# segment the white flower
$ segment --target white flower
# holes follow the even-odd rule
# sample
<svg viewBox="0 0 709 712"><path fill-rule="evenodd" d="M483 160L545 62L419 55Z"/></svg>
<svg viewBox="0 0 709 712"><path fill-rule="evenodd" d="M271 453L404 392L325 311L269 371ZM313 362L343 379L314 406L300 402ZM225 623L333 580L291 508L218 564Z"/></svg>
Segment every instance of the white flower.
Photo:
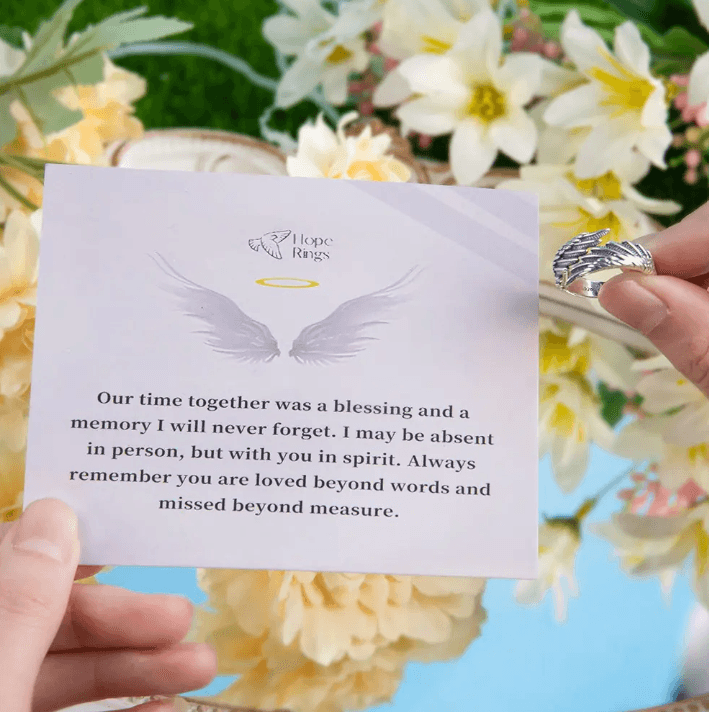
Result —
<svg viewBox="0 0 709 712"><path fill-rule="evenodd" d="M0 38L0 76L9 76L19 69L25 59L25 52L14 47Z"/></svg>
<svg viewBox="0 0 709 712"><path fill-rule="evenodd" d="M403 62L398 68L417 97L402 105L396 113L403 123L402 133L406 134L409 128L432 136L453 133L450 149L451 168L459 184L471 184L480 178L492 165L500 150L521 164L530 161L535 151L537 135L535 124L523 109L535 94L541 78L541 65L538 56L518 54L507 57L503 63L501 29L498 17L489 10L479 13L464 26L454 47L445 55L418 55Z"/></svg>
<svg viewBox="0 0 709 712"><path fill-rule="evenodd" d="M567 596L577 597L579 592L574 570L576 556L581 542L578 519L573 518L553 518L545 521L539 528L539 575L537 579L518 581L515 593L516 600L523 605L539 605L549 590L553 591L555 618L560 622L566 619L567 603Z"/></svg>
<svg viewBox="0 0 709 712"><path fill-rule="evenodd" d="M582 178L589 178L603 174L613 169L618 154L635 148L656 166L665 168L664 155L672 140L672 135L667 125L668 114L664 84L650 72L650 52L633 22L627 22L616 29L614 46L615 54L611 53L598 33L583 24L577 12L573 9L562 24L561 40L564 50L589 81L585 84L563 94L552 102L545 113L545 120L550 124L567 128L590 127L591 131L582 144L576 160L576 174Z"/></svg>
<svg viewBox="0 0 709 712"><path fill-rule="evenodd" d="M267 19L263 25L263 35L285 55L297 57L281 78L276 95L276 104L281 107L289 107L301 100L322 83L326 100L335 105L341 105L346 101L348 93L348 78L351 72L363 72L369 62L369 55L365 47L364 32L368 27L371 17L368 12L357 12L363 9L358 2L352 9L345 3L339 17L329 12L321 6L318 0L284 0L286 4L296 15L278 15Z"/></svg>
<svg viewBox="0 0 709 712"><path fill-rule="evenodd" d="M539 453L540 459L549 451L555 479L561 490L566 493L573 491L581 481L588 467L590 447L593 442L607 449L613 441L613 431L599 414L599 402L585 378L575 370L565 374L541 376L540 383L539 429Z"/></svg>
<svg viewBox="0 0 709 712"><path fill-rule="evenodd" d="M709 502L705 501L678 514L666 517L645 516L624 512L613 515L610 523L596 527L597 532L613 543L617 553L623 560L624 568L634 576L664 575L680 569L689 556L694 557L693 578L693 588L700 602L705 606L709 606Z"/></svg>
<svg viewBox="0 0 709 712"><path fill-rule="evenodd" d="M688 93L688 99L690 106L699 106L709 102L709 51L696 59L689 76ZM709 30L709 0L692 0L699 19L702 25Z"/></svg>
<svg viewBox="0 0 709 712"><path fill-rule="evenodd" d="M645 161L627 153L625 162L618 161L614 170L597 177L579 180L572 166L559 164L522 166L519 179L502 182L498 187L503 189L522 190L536 193L540 200L540 273L542 279L553 281L552 262L558 249L573 236L582 232L592 232L607 228L611 232L603 241L617 241L630 240L655 231L652 223L646 213L671 214L681 210L675 202L650 199L639 193L632 184L644 170Z"/></svg>
<svg viewBox="0 0 709 712"><path fill-rule="evenodd" d="M367 126L359 136L345 136L344 129L347 123L357 118L357 113L350 113L341 119L336 132L331 131L320 114L315 124L305 124L299 129L297 154L287 158L287 171L290 176L401 182L407 182L411 177L411 171L405 164L388 153L392 142L391 136L385 133L373 136L371 126Z"/></svg>

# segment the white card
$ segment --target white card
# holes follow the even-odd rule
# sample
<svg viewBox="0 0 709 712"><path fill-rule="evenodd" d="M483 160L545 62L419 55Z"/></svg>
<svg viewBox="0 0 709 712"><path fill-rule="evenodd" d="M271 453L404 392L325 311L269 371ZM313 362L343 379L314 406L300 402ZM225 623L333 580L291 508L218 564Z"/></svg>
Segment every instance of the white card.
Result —
<svg viewBox="0 0 709 712"><path fill-rule="evenodd" d="M83 564L187 566L529 578L537 572L538 224L536 198L524 193L467 188L257 176L150 171L52 165L47 167L31 402L25 502L51 496L67 501L80 517Z"/></svg>

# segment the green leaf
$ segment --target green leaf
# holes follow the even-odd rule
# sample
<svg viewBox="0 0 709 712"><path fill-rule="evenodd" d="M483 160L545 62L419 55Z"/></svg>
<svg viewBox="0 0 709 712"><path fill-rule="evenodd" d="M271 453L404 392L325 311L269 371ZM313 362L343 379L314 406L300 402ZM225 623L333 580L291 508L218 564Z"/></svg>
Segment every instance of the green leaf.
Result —
<svg viewBox="0 0 709 712"><path fill-rule="evenodd" d="M685 57L693 59L709 50L709 46L700 39L696 37L683 27L675 26L669 30L662 36L654 32L654 37L644 37L650 46L651 50L656 54L669 55L680 57Z"/></svg>
<svg viewBox="0 0 709 712"><path fill-rule="evenodd" d="M23 49L23 44L22 38L23 34L23 28L4 25L0 25L0 39L17 49Z"/></svg>
<svg viewBox="0 0 709 712"><path fill-rule="evenodd" d="M601 415L612 428L623 418L623 410L629 400L622 391L612 390L604 383L602 382L598 384L598 394L602 404Z"/></svg>
<svg viewBox="0 0 709 712"><path fill-rule="evenodd" d="M9 105L17 99L25 106L40 130L44 133L59 131L76 122L82 113L66 109L53 96L54 91L67 85L96 83L103 77L103 54L124 44L154 40L190 29L192 24L160 16L142 18L147 9L142 7L113 15L75 35L65 45L65 34L75 8L82 0L66 0L52 18L40 26L24 62L15 74L0 81L0 145L13 140L16 128L13 121L9 119Z"/></svg>

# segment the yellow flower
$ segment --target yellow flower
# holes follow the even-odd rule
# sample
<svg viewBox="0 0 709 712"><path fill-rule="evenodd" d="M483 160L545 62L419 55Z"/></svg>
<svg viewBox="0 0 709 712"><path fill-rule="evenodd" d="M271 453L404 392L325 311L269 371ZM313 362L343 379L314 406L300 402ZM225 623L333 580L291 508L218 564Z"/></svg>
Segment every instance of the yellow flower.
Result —
<svg viewBox="0 0 709 712"><path fill-rule="evenodd" d="M22 498L24 482L24 453L12 452L0 446L0 522L8 522L18 519L22 510Z"/></svg>
<svg viewBox="0 0 709 712"><path fill-rule="evenodd" d="M596 527L596 531L614 545L616 554L620 556L624 567L631 574L639 577L655 575L666 577L669 573L678 571L690 556L694 558L693 575L693 587L698 599L705 607L709 607L709 501L705 501L687 509L679 514L665 517L641 515L625 512L613 515L611 521Z"/></svg>
<svg viewBox="0 0 709 712"><path fill-rule="evenodd" d="M298 137L299 141L297 154L287 158L287 171L290 176L400 182L407 182L411 177L411 169L389 153L393 140L386 132L373 137L371 127L367 126L359 136L345 136L344 127L358 117L354 112L348 114L341 119L335 132L329 129L321 114L314 125L306 124L300 128Z"/></svg>
<svg viewBox="0 0 709 712"><path fill-rule="evenodd" d="M114 141L141 137L143 130L141 122L133 116L134 109L132 103L145 94L145 80L139 76L115 66L105 57L103 80L95 85L65 87L56 92L57 99L68 108L82 112L83 116L77 123L59 132L44 136L35 125L28 111L21 103L16 101L11 104L10 111L18 126L17 138L2 148L11 154L62 162L95 165L107 165L106 147ZM43 187L39 181L15 169L2 167L2 175L18 192L35 205L41 205ZM20 203L5 192L0 191L0 219L7 209L23 207Z"/></svg>
<svg viewBox="0 0 709 712"><path fill-rule="evenodd" d="M208 595L207 608L198 611L191 638L210 642L217 651L220 673L243 675L221 699L267 708L281 706L296 710L342 710L389 700L398 684L403 666L409 660L441 660L460 655L477 635L486 616L480 602L485 582L480 579L275 571L214 570L198 570L198 582ZM382 660L394 660L385 675L380 668Z"/></svg>
<svg viewBox="0 0 709 712"><path fill-rule="evenodd" d="M515 594L516 600L523 605L539 605L550 589L554 598L554 607L556 620L560 622L566 619L567 603L567 596L578 597L578 587L574 572L576 556L581 543L579 517L547 519L539 528L539 575L537 579L518 581Z"/></svg>
<svg viewBox="0 0 709 712"><path fill-rule="evenodd" d="M29 317L33 316L36 298L37 265L39 246L39 237L27 215L17 210L11 212L6 220L0 245L0 340L9 331L16 329Z"/></svg>

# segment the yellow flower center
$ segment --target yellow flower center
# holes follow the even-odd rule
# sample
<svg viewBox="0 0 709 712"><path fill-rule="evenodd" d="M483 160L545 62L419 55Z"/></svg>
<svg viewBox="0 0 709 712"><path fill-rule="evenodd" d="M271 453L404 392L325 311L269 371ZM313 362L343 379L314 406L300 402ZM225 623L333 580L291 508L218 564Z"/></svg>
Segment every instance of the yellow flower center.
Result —
<svg viewBox="0 0 709 712"><path fill-rule="evenodd" d="M655 90L653 83L649 79L630 70L606 50L602 49L598 51L615 71L613 72L601 67L594 67L589 70L590 76L598 81L606 92L606 97L602 100L601 105L616 107L615 116L631 111L636 112L642 109Z"/></svg>
<svg viewBox="0 0 709 712"><path fill-rule="evenodd" d="M578 421L573 411L567 406L562 403L557 403L548 422L549 429L555 431L563 437L571 437L576 429L576 439L579 443L585 440L585 431L582 425Z"/></svg>
<svg viewBox="0 0 709 712"><path fill-rule="evenodd" d="M440 54L444 54L452 48L452 44L428 35L423 35L421 38L421 50L423 53Z"/></svg>
<svg viewBox="0 0 709 712"><path fill-rule="evenodd" d="M0 521L5 522L10 522L14 521L20 517L21 511L21 507L11 507L0 511Z"/></svg>
<svg viewBox="0 0 709 712"><path fill-rule="evenodd" d="M465 114L478 118L485 123L490 123L506 114L506 103L504 95L497 90L492 84L473 85L471 99L466 108Z"/></svg>
<svg viewBox="0 0 709 712"><path fill-rule="evenodd" d="M601 239L601 245L605 243L621 236L623 229L622 223L615 213L611 211L604 216L599 218L594 217L592 214L581 208L579 210L582 216L583 226L582 232L595 232L605 229L609 229L610 233Z"/></svg>
<svg viewBox="0 0 709 712"><path fill-rule="evenodd" d="M588 370L590 343L586 340L577 346L569 347L567 337L548 331L540 334L540 369L543 374L576 371L583 374Z"/></svg>
<svg viewBox="0 0 709 712"><path fill-rule="evenodd" d="M623 196L621 182L613 172L610 171L599 177L587 179L577 179L573 173L566 174L568 178L578 189L583 195L605 201L621 200Z"/></svg>
<svg viewBox="0 0 709 712"><path fill-rule="evenodd" d="M689 447L687 453L687 457L692 464L697 464L698 461L709 461L709 443L701 443L701 444Z"/></svg>
<svg viewBox="0 0 709 712"><path fill-rule="evenodd" d="M362 160L358 160L352 162L347 169L347 175L351 178L358 178L375 181L387 181L387 176L383 169L380 162Z"/></svg>
<svg viewBox="0 0 709 712"><path fill-rule="evenodd" d="M326 60L329 64L339 64L348 60L353 56L353 53L342 45L337 45L333 50L328 56Z"/></svg>

